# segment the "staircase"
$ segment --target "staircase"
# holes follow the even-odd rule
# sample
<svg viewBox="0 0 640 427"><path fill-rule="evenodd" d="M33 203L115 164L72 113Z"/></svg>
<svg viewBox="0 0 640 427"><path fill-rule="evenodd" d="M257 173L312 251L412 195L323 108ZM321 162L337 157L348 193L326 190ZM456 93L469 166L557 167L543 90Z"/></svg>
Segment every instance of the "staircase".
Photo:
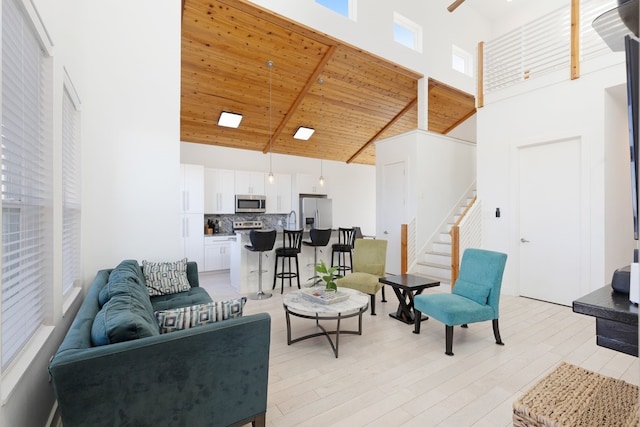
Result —
<svg viewBox="0 0 640 427"><path fill-rule="evenodd" d="M452 251L450 231L452 227L456 222L461 214L465 211L475 195L475 189L473 192L465 198L463 202L448 219L440 231L431 242L426 245L426 250L419 258L416 264L414 273L423 276L433 278L441 282L441 286L450 285L451 279L451 255Z"/></svg>

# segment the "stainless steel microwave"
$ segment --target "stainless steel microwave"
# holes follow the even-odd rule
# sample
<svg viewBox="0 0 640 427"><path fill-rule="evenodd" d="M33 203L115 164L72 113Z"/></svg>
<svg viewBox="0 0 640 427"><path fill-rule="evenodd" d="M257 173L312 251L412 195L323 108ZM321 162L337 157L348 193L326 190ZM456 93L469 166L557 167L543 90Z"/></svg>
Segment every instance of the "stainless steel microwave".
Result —
<svg viewBox="0 0 640 427"><path fill-rule="evenodd" d="M252 194L248 195L235 195L235 213L262 213L266 212L266 196L262 195L255 195Z"/></svg>

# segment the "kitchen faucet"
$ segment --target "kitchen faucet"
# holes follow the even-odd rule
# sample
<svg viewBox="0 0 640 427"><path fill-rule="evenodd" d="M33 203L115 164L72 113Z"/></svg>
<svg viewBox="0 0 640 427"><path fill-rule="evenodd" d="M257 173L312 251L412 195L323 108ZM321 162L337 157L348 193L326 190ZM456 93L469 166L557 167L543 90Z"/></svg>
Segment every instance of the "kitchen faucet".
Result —
<svg viewBox="0 0 640 427"><path fill-rule="evenodd" d="M287 228L291 229L295 229L296 227L297 219L296 212L293 210L292 209L288 215L287 226ZM293 215L293 221L292 223L291 219Z"/></svg>

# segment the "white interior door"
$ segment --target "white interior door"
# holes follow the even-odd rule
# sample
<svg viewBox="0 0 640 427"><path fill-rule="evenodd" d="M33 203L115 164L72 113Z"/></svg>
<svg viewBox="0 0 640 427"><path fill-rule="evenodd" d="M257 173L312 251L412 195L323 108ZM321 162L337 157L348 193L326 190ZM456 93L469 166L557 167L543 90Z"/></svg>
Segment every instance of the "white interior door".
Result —
<svg viewBox="0 0 640 427"><path fill-rule="evenodd" d="M519 187L520 203L519 208L520 236L520 270L519 274L521 295L551 302L567 305L580 296L581 267L580 269L581 190L580 168L581 164L580 139L569 139L546 144L524 147L519 150Z"/></svg>
<svg viewBox="0 0 640 427"><path fill-rule="evenodd" d="M405 171L405 163L403 162L388 164L383 166L383 199L382 204L383 208L382 229L382 238L387 240L387 252L386 271L390 274L401 274L401 260L400 256L401 248L401 225L405 219L406 202L405 199L406 190Z"/></svg>

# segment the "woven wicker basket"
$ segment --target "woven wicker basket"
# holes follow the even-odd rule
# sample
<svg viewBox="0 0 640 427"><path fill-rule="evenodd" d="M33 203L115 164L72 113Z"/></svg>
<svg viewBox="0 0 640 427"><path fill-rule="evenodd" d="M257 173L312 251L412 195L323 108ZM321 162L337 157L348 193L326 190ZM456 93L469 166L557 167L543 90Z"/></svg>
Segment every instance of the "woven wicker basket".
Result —
<svg viewBox="0 0 640 427"><path fill-rule="evenodd" d="M639 410L638 387L620 380L601 375L563 361L557 368L541 380L513 404L513 426L532 426L567 427L571 426L590 427L630 427L639 425L638 410Z"/></svg>

